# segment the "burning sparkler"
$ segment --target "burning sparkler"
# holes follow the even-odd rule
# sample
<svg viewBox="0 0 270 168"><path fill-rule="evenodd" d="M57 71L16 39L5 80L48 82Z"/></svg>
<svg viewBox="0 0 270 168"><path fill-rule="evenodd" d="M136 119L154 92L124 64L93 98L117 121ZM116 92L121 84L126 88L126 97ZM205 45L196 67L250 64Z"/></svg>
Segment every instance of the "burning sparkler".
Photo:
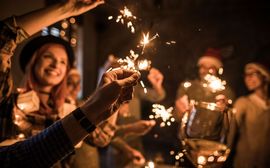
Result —
<svg viewBox="0 0 270 168"><path fill-rule="evenodd" d="M150 70L151 66L151 61L146 59L142 59L144 60L138 60L137 62L137 66L139 70Z"/></svg>
<svg viewBox="0 0 270 168"><path fill-rule="evenodd" d="M115 23L121 22L119 23L125 24L126 21L127 28L129 28L132 33L135 33L135 29L133 25L134 25L132 21L137 19L137 17L133 15L131 11L125 6L124 5L124 9L120 10L120 15L117 16L115 21L117 22ZM110 16L109 15L108 20L112 20L113 18L113 16Z"/></svg>
<svg viewBox="0 0 270 168"><path fill-rule="evenodd" d="M139 56L140 55L136 54L133 50L130 50L130 55L125 57L125 59L121 59L121 58L117 61L120 65L121 68L129 70L137 70L135 62Z"/></svg>
<svg viewBox="0 0 270 168"><path fill-rule="evenodd" d="M162 119L162 121L160 125L160 127L165 127L166 125L169 126L172 124L170 123L175 121L175 119L172 114L173 108L174 107L171 107L167 109L166 110L165 106L158 104L154 104L152 105L153 109L152 107L152 113L153 111L154 115L150 115L149 117L150 119L154 119L155 117L155 119L160 118Z"/></svg>
<svg viewBox="0 0 270 168"><path fill-rule="evenodd" d="M145 47L153 40L158 37L160 36L156 33L153 37L152 36L149 40L149 32L146 34L143 33L143 38L140 42L141 47L142 45L142 50L141 54L145 53L144 52Z"/></svg>
<svg viewBox="0 0 270 168"><path fill-rule="evenodd" d="M139 56L140 55L136 54L133 50L130 50L130 54L128 57L127 55L125 59L119 59L118 62L119 63L121 68L129 70L134 70L136 71L143 70L139 68L145 68L145 66L149 67L150 66L149 64L149 60L147 65L145 65L141 63L139 64L140 60L136 65L136 61ZM144 84L142 80L140 80L140 83L143 88L145 94L147 93L147 89ZM151 64L151 61L150 62Z"/></svg>
<svg viewBox="0 0 270 168"><path fill-rule="evenodd" d="M203 82L203 87L207 87L208 88L214 93L218 91L226 90L225 89L226 81L222 81L221 79L213 75L207 74L204 78L206 82L204 84Z"/></svg>

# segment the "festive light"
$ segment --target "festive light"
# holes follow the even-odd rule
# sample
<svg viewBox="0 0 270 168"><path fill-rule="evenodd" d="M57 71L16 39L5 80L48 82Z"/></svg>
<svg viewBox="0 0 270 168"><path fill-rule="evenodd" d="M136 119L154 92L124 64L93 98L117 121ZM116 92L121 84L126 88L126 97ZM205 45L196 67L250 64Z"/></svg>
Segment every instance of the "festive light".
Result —
<svg viewBox="0 0 270 168"><path fill-rule="evenodd" d="M139 70L149 70L151 67L151 61L146 59L142 59L144 60L138 60L137 62L137 66Z"/></svg>
<svg viewBox="0 0 270 168"><path fill-rule="evenodd" d="M207 87L208 88L214 93L218 91L226 90L225 89L226 81L222 81L221 79L213 75L207 74L204 78L206 82L204 84L203 82L203 87Z"/></svg>
<svg viewBox="0 0 270 168"><path fill-rule="evenodd" d="M146 165L145 168L155 168L155 165L153 161L149 161Z"/></svg>
<svg viewBox="0 0 270 168"><path fill-rule="evenodd" d="M150 117L148 118L152 119L156 118L154 119L161 118L162 120L162 121L160 125L160 127L169 126L172 124L170 123L175 121L175 119L174 119L172 114L173 108L174 107L171 107L167 109L166 110L165 106L158 104L153 104L152 107L152 112L155 114L153 115L148 116Z"/></svg>
<svg viewBox="0 0 270 168"><path fill-rule="evenodd" d="M146 47L150 42L160 36L156 33L153 37L152 36L149 40L149 32L146 34L143 33L143 37L141 41L140 42L141 47L142 45L142 50L141 54L145 53L144 52L145 47Z"/></svg>

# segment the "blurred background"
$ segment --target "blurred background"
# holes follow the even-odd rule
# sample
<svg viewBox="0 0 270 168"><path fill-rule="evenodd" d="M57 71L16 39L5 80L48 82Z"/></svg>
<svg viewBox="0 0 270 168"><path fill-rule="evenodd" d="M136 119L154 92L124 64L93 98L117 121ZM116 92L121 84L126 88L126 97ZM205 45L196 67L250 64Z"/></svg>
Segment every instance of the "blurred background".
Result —
<svg viewBox="0 0 270 168"><path fill-rule="evenodd" d="M159 38L154 40L151 47L147 48L142 57L152 60L152 66L158 68L164 75L164 86L167 92L167 98L161 103L168 107L173 106L178 85L185 80L195 78L197 74L197 69L196 65L198 59L208 47L215 47L223 49L228 53L223 55L224 71L223 77L234 91L237 97L246 93L242 78L243 70L243 66L247 63L254 60L262 60L270 65L270 1L264 0L258 0L254 1L250 0L108 0L106 4L78 17L74 17L75 21L68 19L43 30L43 33L50 32L61 34L70 41L76 52L77 60L77 64L83 76L83 86L81 97L84 98L88 95L95 89L97 82L98 70L105 62L109 54L113 54L118 57L123 58L129 54L130 49L136 50L138 44L142 36L142 32L149 32L151 36L159 33ZM168 163L174 162L174 157L170 155L170 151L178 149L178 141L176 136L177 128L177 124L164 128L155 127L148 135L144 137L145 146L148 159L152 157L160 157ZM46 5L57 2L57 0L1 0L0 11L0 20L11 15L19 15L31 10L40 8ZM116 17L124 6L130 9L137 18L135 25L136 31L134 34L124 25L117 23L113 20L108 20L109 15ZM13 74L16 86L19 86L22 75L21 71L18 65L18 58L15 53L13 64ZM144 102L143 106L144 118L148 118L151 106L150 102ZM167 45L167 41L175 41L175 44ZM20 51L20 46L16 52Z"/></svg>

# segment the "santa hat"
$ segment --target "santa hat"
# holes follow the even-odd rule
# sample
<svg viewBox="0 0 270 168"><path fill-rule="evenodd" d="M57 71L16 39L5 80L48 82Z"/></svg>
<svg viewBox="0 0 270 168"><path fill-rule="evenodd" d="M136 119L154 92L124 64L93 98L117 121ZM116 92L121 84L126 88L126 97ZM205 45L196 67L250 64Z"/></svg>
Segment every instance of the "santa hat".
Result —
<svg viewBox="0 0 270 168"><path fill-rule="evenodd" d="M199 58L198 62L198 66L200 66L204 64L211 65L215 67L217 69L221 68L223 65L221 61L221 53L220 49L210 48L208 48L204 54Z"/></svg>
<svg viewBox="0 0 270 168"><path fill-rule="evenodd" d="M251 62L253 63L248 63L245 67L245 71L247 71L249 69L254 69L261 73L261 75L262 75L267 79L265 80L269 82L270 80L270 73L268 69L263 65L259 63Z"/></svg>

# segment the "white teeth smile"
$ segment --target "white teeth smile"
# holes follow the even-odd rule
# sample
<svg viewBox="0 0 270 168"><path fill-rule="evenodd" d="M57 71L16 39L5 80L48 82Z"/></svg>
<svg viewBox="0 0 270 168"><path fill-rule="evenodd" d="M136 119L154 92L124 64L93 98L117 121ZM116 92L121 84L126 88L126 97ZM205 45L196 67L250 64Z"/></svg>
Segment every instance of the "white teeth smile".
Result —
<svg viewBox="0 0 270 168"><path fill-rule="evenodd" d="M53 70L46 70L47 73L51 75L56 76L60 75L61 74L57 71Z"/></svg>

